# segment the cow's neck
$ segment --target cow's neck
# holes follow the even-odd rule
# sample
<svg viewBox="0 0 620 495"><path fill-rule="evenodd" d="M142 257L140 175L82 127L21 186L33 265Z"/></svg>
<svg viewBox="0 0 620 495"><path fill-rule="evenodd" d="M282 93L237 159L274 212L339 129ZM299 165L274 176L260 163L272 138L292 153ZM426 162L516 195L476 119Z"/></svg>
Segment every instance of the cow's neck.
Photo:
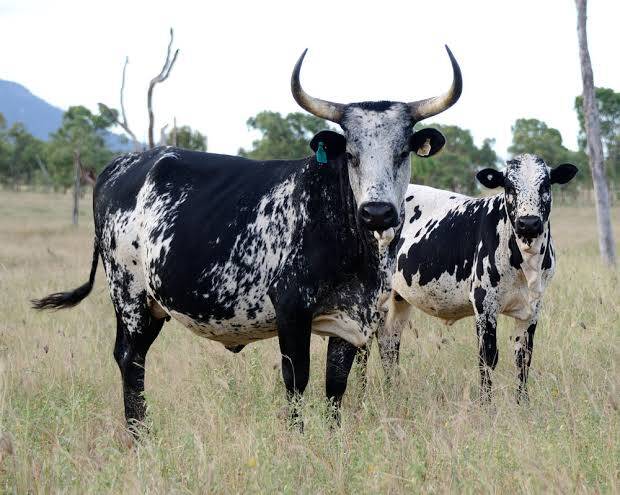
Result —
<svg viewBox="0 0 620 495"><path fill-rule="evenodd" d="M350 184L347 166L341 158L331 161L327 164L318 164L312 157L306 172L311 182L325 191L328 204L322 203L315 205L320 211L315 212L318 219L324 217L326 209L336 213L334 220L339 231L338 238L346 249L346 265L357 265L356 271L361 275L375 276L380 265L380 254L377 241L371 232L359 224L357 213L357 205Z"/></svg>

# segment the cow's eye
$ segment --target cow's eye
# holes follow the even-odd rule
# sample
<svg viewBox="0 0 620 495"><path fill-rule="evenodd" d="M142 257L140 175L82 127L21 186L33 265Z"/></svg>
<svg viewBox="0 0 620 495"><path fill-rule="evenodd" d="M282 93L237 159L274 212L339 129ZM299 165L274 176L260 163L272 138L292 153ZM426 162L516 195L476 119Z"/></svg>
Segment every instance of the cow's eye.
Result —
<svg viewBox="0 0 620 495"><path fill-rule="evenodd" d="M348 152L346 152L345 155L347 162L354 166L356 166L357 165L357 161L355 157L352 153Z"/></svg>
<svg viewBox="0 0 620 495"><path fill-rule="evenodd" d="M410 154L410 152L408 149L407 151L403 151L399 156L401 160L404 160L408 158Z"/></svg>

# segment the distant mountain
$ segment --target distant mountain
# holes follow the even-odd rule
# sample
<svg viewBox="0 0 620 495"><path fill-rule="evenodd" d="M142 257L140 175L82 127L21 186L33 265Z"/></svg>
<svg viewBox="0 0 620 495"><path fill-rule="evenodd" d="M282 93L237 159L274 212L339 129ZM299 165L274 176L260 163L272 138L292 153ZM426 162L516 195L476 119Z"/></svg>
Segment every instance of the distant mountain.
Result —
<svg viewBox="0 0 620 495"><path fill-rule="evenodd" d="M60 127L64 111L52 105L33 94L25 87L17 83L0 79L0 111L6 119L8 127L17 122L21 122L32 135L43 140L48 140L50 133L54 132ZM120 135L112 133L106 133L106 144L112 149L118 151L127 151L132 149L131 143L123 143Z"/></svg>

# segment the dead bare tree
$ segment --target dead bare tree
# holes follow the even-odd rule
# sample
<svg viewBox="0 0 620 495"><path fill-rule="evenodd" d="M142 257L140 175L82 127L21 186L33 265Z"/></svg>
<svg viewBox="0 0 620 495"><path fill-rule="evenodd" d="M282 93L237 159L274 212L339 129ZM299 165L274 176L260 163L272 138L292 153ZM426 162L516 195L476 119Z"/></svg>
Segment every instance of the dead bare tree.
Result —
<svg viewBox="0 0 620 495"><path fill-rule="evenodd" d="M106 105L102 103L99 104L100 113L105 113L111 116L114 120L131 138L133 145L135 151L139 151L141 147L140 143L133 132L130 128L128 122L124 102L124 94L127 66L129 62L128 57L126 57L122 73L122 81L120 91L120 119L118 112L111 109Z"/></svg>
<svg viewBox="0 0 620 495"><path fill-rule="evenodd" d="M161 146L165 146L167 143L167 137L166 130L168 126L168 124L165 124L160 130L160 137L158 145Z"/></svg>
<svg viewBox="0 0 620 495"><path fill-rule="evenodd" d="M599 233L599 249L604 262L610 265L614 265L616 261L615 246L611 218L609 191L604 168L603 148L601 137L600 121L594 87L592 66L588 48L586 24L587 16L587 0L576 0L577 12L577 25L580 61L583 85L583 105L589 160L594 189Z"/></svg>
<svg viewBox="0 0 620 495"><path fill-rule="evenodd" d="M147 101L149 120L148 138L149 142L149 148L153 148L155 146L154 133L154 116L152 104L153 91L156 84L164 82L168 78L176 60L180 49L176 49L172 56L173 33L173 29L170 27L170 43L169 41L165 62L160 73L151 80L149 86L147 96Z"/></svg>

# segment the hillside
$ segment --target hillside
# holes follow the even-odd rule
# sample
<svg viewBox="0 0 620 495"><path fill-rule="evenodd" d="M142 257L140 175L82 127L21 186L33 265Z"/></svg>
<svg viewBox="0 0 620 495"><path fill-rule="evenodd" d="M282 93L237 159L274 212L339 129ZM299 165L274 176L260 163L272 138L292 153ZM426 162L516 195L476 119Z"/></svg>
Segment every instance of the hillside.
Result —
<svg viewBox="0 0 620 495"><path fill-rule="evenodd" d="M64 110L54 106L30 92L26 87L12 81L0 80L0 111L6 119L8 127L17 122L22 122L30 133L41 140L48 140L50 133L55 132L60 126ZM120 151L131 150L131 145L123 143L120 135L112 133L106 133L106 143L111 149Z"/></svg>

